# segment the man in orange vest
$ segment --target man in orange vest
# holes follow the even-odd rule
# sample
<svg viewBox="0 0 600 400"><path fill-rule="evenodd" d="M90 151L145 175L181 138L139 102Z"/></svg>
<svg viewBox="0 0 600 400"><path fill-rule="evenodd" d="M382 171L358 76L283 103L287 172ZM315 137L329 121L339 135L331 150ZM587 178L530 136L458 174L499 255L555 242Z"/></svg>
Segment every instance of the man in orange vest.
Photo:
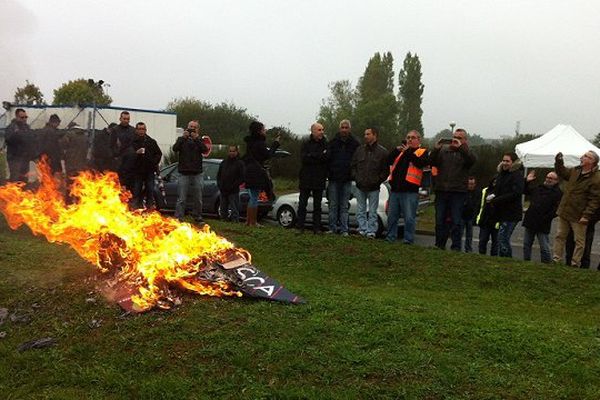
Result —
<svg viewBox="0 0 600 400"><path fill-rule="evenodd" d="M404 217L404 234L403 243L413 245L416 226L416 217L419 195L418 193L423 174L423 168L429 164L428 149L421 147L421 136L418 131L414 130L407 133L405 141L391 152L388 158L388 163L390 167L390 174L388 179L391 189L388 205L388 231L386 240L390 242L396 241L400 211Z"/></svg>

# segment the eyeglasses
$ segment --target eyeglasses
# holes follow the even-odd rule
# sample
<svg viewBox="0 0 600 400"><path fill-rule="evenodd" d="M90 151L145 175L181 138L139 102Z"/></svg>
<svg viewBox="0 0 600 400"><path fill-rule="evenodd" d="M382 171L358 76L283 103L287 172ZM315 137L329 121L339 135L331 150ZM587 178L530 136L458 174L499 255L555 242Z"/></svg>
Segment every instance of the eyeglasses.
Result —
<svg viewBox="0 0 600 400"><path fill-rule="evenodd" d="M418 139L418 137L416 136L407 136L406 139L409 140Z"/></svg>

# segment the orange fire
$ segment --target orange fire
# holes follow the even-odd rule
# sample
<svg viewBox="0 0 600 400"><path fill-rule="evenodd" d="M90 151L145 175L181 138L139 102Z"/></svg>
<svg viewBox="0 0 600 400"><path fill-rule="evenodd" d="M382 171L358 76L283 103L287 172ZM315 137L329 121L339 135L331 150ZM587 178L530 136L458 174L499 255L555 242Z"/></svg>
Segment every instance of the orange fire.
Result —
<svg viewBox="0 0 600 400"><path fill-rule="evenodd" d="M250 261L250 255L244 249L236 249L232 243L214 233L206 225L201 229L154 212L129 211L127 203L131 195L120 187L116 173L101 174L88 171L81 172L75 179L70 191L72 197L76 199L73 204L66 205L60 189L60 182L53 177L44 159L38 165L41 186L35 191L25 190L23 183L10 183L0 188L0 210L5 216L11 229L16 229L25 223L36 234L44 235L48 241L68 244L82 257L99 268L102 272L112 274L113 279L135 289L131 297L136 311L147 310L156 306L168 307L173 298L171 288L180 288L204 295L219 296L241 296L240 292L233 290L226 281L211 282L193 279L210 261L224 262L234 254Z"/></svg>

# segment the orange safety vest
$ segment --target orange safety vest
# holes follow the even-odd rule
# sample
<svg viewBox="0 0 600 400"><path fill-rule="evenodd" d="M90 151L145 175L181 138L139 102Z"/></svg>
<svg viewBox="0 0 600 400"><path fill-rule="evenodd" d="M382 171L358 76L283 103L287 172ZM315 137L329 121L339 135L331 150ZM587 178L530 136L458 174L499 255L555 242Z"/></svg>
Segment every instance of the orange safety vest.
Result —
<svg viewBox="0 0 600 400"><path fill-rule="evenodd" d="M413 163L409 161L409 165L407 171L406 178L405 178L407 182L417 185L420 185L422 179L423 173L423 169L415 167ZM387 181L391 181L393 173L398 163L404 152L401 152L395 159L393 164L390 168L390 173ZM414 153L417 157L421 157L427 150L423 148L418 148Z"/></svg>

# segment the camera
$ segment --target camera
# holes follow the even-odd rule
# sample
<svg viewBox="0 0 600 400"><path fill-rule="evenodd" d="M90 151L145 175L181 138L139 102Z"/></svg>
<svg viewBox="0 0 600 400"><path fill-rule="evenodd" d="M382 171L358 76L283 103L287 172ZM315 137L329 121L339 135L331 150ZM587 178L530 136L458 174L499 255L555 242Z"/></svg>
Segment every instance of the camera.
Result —
<svg viewBox="0 0 600 400"><path fill-rule="evenodd" d="M407 144L407 140L402 140L401 143L402 145L406 146Z"/></svg>
<svg viewBox="0 0 600 400"><path fill-rule="evenodd" d="M439 140L439 143L442 144L451 144L453 143L453 139L451 138L443 138Z"/></svg>
<svg viewBox="0 0 600 400"><path fill-rule="evenodd" d="M191 128L186 129L186 130L189 134L190 132L190 134L195 132L195 129Z"/></svg>

